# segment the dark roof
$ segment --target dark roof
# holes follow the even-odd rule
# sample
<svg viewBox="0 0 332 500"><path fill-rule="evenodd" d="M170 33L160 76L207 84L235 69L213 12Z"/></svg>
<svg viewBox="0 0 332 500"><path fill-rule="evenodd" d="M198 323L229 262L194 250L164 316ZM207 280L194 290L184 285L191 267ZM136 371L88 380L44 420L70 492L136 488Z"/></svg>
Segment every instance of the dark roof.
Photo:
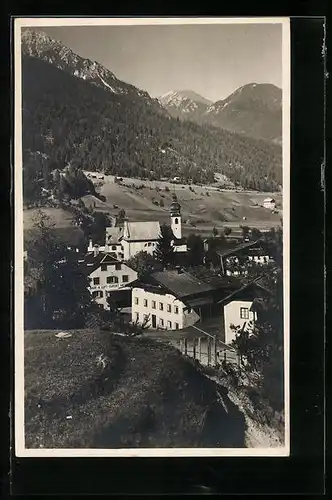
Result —
<svg viewBox="0 0 332 500"><path fill-rule="evenodd" d="M84 258L82 263L87 267L88 274L89 273L90 273L97 269L101 264L115 264L119 262L116 258L109 254L104 252L100 252L95 256L93 252L89 252Z"/></svg>
<svg viewBox="0 0 332 500"><path fill-rule="evenodd" d="M248 250L254 247L260 247L260 248L265 245L260 240L256 240L254 241L246 242L229 249L222 251L217 251L216 253L221 257L225 257L231 255L237 254L243 250L248 249Z"/></svg>
<svg viewBox="0 0 332 500"><path fill-rule="evenodd" d="M220 271L208 269L201 267L192 268L187 271L198 279L203 281L211 286L215 289L237 289L242 286L242 282L238 278L231 276L226 276Z"/></svg>
<svg viewBox="0 0 332 500"><path fill-rule="evenodd" d="M218 304L225 304L236 298L244 297L250 300L250 299L255 300L256 298L265 297L268 295L272 295L270 291L258 284L258 280L254 280L254 281L244 284L239 288L230 292L228 295L221 296L219 300L218 299Z"/></svg>
<svg viewBox="0 0 332 500"><path fill-rule="evenodd" d="M213 291L213 287L202 281L198 279L192 275L186 272L181 272L170 270L166 271L158 272L151 274L152 279L166 288L177 297L181 298L185 297Z"/></svg>
<svg viewBox="0 0 332 500"><path fill-rule="evenodd" d="M187 241L186 238L174 238L174 246L178 246L186 244Z"/></svg>

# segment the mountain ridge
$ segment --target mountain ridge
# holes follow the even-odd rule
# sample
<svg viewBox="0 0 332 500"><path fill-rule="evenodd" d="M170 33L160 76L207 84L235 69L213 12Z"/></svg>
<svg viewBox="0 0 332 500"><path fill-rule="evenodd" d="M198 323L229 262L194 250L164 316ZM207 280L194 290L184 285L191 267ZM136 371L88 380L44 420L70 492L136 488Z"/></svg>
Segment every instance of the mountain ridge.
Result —
<svg viewBox="0 0 332 500"><path fill-rule="evenodd" d="M240 87L227 97L214 102L206 103L200 103L188 97L189 92L201 97L193 91L171 91L160 97L159 101L173 117L194 121L200 124L207 124L245 135L261 139L281 142L282 130L282 90L273 84L265 83L249 83Z"/></svg>
<svg viewBox="0 0 332 500"><path fill-rule="evenodd" d="M216 172L221 173L233 183L248 189L277 191L281 183L281 148L206 125L201 125L172 118L160 105L146 93L117 79L109 70L104 69L107 84L113 79L114 85L126 90L118 93L109 90L97 75L104 74L101 65L97 67L89 60L84 60L57 42L52 42L49 37L35 37L30 35L25 35L22 46L23 148L23 167L26 178L34 186L43 174L42 158L52 166L62 169L70 162L85 170L96 171L144 179L159 179L167 175L171 178L178 176L185 182L206 184L214 182Z"/></svg>
<svg viewBox="0 0 332 500"><path fill-rule="evenodd" d="M59 41L55 40L42 31L36 31L30 28L26 28L22 30L22 55L34 57L52 64L58 68L67 72L76 77L119 95L126 95L132 98L142 98L146 99L148 104L160 109L162 113L162 110L157 100L152 98L145 90L139 89L130 83L124 82L117 78L113 72L96 61L80 56Z"/></svg>

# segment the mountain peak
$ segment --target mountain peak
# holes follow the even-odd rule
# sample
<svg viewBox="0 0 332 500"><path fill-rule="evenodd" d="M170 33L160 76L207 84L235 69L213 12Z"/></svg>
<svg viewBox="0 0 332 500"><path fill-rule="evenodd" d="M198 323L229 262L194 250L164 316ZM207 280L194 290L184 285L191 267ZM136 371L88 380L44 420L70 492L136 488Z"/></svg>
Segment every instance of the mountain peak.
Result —
<svg viewBox="0 0 332 500"><path fill-rule="evenodd" d="M52 38L42 31L36 30L29 28L24 28L22 32L21 40L22 44L22 54L28 56L40 59L53 65L59 69L63 70L78 78L82 79L115 94L129 95L133 98L144 98L150 106L159 107L159 111L163 111L160 105L150 97L148 93L118 79L111 71L100 64L96 61L81 57L59 41Z"/></svg>
<svg viewBox="0 0 332 500"><path fill-rule="evenodd" d="M186 100L193 101L197 103L208 105L213 102L192 90L172 90L157 98L164 105L169 105L172 101L174 102L178 101L179 102Z"/></svg>

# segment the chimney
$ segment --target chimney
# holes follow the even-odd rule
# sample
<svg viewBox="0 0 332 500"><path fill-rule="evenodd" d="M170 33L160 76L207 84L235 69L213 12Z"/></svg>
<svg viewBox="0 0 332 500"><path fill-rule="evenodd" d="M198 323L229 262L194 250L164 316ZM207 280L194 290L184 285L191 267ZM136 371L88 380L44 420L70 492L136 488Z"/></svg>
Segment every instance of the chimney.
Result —
<svg viewBox="0 0 332 500"><path fill-rule="evenodd" d="M99 245L95 244L93 248L94 257L97 257L99 253Z"/></svg>

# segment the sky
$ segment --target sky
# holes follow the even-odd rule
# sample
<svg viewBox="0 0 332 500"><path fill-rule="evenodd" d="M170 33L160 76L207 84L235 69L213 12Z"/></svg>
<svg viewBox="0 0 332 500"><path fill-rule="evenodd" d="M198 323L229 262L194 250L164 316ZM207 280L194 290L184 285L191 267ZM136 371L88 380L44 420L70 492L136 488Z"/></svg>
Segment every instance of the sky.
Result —
<svg viewBox="0 0 332 500"><path fill-rule="evenodd" d="M250 83L271 83L282 88L282 24L218 24L220 25L98 26L46 27L41 30L70 48L79 55L96 61L112 71L119 79L145 90L154 98L173 90L192 90L213 101L225 98L242 85Z"/></svg>

